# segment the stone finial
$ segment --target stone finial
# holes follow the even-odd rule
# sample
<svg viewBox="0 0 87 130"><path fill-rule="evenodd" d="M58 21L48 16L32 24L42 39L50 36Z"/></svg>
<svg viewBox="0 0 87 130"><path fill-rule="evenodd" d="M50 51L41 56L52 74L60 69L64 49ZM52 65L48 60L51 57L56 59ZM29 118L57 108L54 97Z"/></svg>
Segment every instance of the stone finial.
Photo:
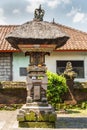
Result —
<svg viewBox="0 0 87 130"><path fill-rule="evenodd" d="M43 17L45 12L42 8L41 10L41 6L40 4L39 9L35 9L34 16L35 21L36 20L43 21Z"/></svg>
<svg viewBox="0 0 87 130"><path fill-rule="evenodd" d="M54 25L55 21L55 20L54 17L52 22Z"/></svg>

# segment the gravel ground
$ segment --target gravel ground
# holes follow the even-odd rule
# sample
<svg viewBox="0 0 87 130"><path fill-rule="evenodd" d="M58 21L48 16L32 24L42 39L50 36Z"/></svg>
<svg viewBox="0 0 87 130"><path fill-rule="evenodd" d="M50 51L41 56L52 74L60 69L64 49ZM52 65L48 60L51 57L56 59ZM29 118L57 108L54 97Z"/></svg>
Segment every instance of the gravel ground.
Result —
<svg viewBox="0 0 87 130"><path fill-rule="evenodd" d="M57 119L56 126L56 130L87 130L87 117L86 115L74 114L76 115L71 114L73 115L69 114L58 114ZM18 128L18 123L16 119L17 112L18 110L14 111L0 111L0 130L50 130L52 129L48 129L46 128L47 129L39 128Z"/></svg>

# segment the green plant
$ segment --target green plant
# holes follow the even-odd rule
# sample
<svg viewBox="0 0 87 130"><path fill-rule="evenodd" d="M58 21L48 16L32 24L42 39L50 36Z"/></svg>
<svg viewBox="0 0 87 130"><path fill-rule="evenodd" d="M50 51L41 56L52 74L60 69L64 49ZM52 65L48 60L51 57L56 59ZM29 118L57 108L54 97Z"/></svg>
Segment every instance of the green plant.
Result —
<svg viewBox="0 0 87 130"><path fill-rule="evenodd" d="M72 104L58 103L56 105L56 110L58 111L62 109L67 110L72 110L70 109L74 110L72 109L79 110L83 110L81 109L86 110L87 108L87 101L84 101L80 102L76 104Z"/></svg>
<svg viewBox="0 0 87 130"><path fill-rule="evenodd" d="M62 76L60 76L55 73L54 73L47 71L48 81L48 82L47 97L50 104L52 104L55 108L56 106L56 104L62 101L61 96L63 94L66 92L67 92L68 88L67 90L66 79Z"/></svg>
<svg viewBox="0 0 87 130"><path fill-rule="evenodd" d="M83 102L82 101L81 108L83 109L87 109L87 101Z"/></svg>

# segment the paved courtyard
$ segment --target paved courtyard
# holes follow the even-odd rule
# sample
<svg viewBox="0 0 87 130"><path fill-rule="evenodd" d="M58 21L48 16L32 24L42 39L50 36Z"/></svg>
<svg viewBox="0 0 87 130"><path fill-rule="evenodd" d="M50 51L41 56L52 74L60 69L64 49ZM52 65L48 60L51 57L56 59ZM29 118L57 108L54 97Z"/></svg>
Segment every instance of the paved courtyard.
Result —
<svg viewBox="0 0 87 130"><path fill-rule="evenodd" d="M56 130L87 130L87 116L78 115L78 114L74 116L72 114L72 116L68 114L58 114L58 116L56 126L57 127ZM52 129L43 128L45 129L41 128L18 128L18 123L16 119L17 112L18 110L14 111L0 111L0 130L50 130Z"/></svg>

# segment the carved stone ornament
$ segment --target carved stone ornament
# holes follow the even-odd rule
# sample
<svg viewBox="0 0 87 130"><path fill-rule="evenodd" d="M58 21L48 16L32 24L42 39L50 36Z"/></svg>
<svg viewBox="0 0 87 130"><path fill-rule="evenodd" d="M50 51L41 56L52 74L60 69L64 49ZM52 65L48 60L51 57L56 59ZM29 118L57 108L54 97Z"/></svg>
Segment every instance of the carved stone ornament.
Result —
<svg viewBox="0 0 87 130"><path fill-rule="evenodd" d="M41 21L43 21L43 17L45 12L42 8L41 10L41 6L40 4L39 9L35 9L34 16L35 19Z"/></svg>
<svg viewBox="0 0 87 130"><path fill-rule="evenodd" d="M64 75L66 78L67 79L72 79L72 80L77 77L77 72L76 74L73 70L72 63L71 62L67 62L65 72L64 70Z"/></svg>

